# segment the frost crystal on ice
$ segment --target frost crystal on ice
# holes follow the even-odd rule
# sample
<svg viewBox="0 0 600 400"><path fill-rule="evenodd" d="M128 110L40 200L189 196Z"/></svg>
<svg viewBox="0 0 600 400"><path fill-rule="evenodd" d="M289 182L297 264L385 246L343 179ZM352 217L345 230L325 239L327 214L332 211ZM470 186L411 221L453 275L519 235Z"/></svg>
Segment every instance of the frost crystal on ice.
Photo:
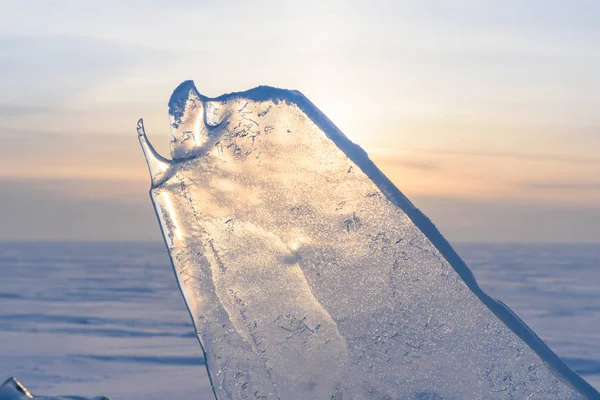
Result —
<svg viewBox="0 0 600 400"><path fill-rule="evenodd" d="M263 87L210 99L200 94L192 82L185 82L175 90L169 104L172 137L170 161L158 155L149 143L140 120L138 131L152 178L151 196L171 259L203 350L217 399L568 399L597 398L598 393L568 367L507 307L481 291L469 269L428 219L378 170L363 150L348 139L300 92Z"/></svg>

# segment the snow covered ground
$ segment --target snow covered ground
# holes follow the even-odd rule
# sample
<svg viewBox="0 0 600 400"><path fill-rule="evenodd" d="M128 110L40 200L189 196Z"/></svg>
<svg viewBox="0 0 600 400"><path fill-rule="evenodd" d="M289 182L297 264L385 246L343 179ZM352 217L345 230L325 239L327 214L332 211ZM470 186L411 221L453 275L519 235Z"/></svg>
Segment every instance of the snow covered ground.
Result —
<svg viewBox="0 0 600 400"><path fill-rule="evenodd" d="M150 399L181 398L212 399L201 352L162 243L0 243L0 381L14 375L34 394L54 395L73 394L90 396L105 395L115 399ZM600 245L491 245L469 244L455 247L472 268L484 289L507 304L572 367L596 387L600 389L600 290Z"/></svg>

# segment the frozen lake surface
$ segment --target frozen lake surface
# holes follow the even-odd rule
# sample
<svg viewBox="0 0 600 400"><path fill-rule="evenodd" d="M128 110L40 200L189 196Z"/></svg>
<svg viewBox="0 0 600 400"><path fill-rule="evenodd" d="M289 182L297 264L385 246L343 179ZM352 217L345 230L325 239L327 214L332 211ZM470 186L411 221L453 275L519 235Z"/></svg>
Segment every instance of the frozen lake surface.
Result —
<svg viewBox="0 0 600 400"><path fill-rule="evenodd" d="M33 394L56 395L74 394L88 396L105 395L114 399L150 399L179 398L212 399L201 351L167 256L163 243L0 243L0 381L15 375ZM561 357L596 388L600 386L600 245L514 245L462 244L455 247L474 272L483 289L508 305Z"/></svg>

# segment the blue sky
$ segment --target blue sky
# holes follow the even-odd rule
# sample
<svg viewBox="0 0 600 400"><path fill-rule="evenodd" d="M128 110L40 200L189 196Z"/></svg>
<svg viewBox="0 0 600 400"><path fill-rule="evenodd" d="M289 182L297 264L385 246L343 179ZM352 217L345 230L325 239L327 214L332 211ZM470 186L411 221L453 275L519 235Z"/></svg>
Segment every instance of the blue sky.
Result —
<svg viewBox="0 0 600 400"><path fill-rule="evenodd" d="M0 193L0 239L78 239L159 240L159 233L147 194L148 176L134 135L136 118L143 115L152 140L163 154L168 154L168 124L166 104L172 90L184 79L193 79L204 94L214 96L263 84L301 90L351 138L365 148L390 179L430 216L452 241L555 242L600 242L600 115L597 111L600 89L600 28L597 23L600 7L597 1L473 1L357 1L248 2L154 1L105 1L101 3L76 1L3 1L0 5L0 175L4 189Z"/></svg>

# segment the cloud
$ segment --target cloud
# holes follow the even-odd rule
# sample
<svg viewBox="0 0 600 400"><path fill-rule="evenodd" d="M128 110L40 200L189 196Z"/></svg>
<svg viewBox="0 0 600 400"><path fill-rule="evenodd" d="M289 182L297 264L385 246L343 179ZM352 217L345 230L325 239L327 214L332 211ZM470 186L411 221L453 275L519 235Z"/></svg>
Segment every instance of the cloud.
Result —
<svg viewBox="0 0 600 400"><path fill-rule="evenodd" d="M85 179L89 181L108 180L112 179L124 182L148 182L148 175L146 165L131 123L131 135L94 135L87 132L83 135L63 135L42 131L24 132L8 130L0 135L0 177L48 179Z"/></svg>
<svg viewBox="0 0 600 400"><path fill-rule="evenodd" d="M73 101L76 95L98 85L104 81L120 74L129 68L142 66L146 63L168 58L161 52L105 40L73 36L11 36L0 38L0 91L4 92L0 105L3 116L10 112L21 115L58 108Z"/></svg>
<svg viewBox="0 0 600 400"><path fill-rule="evenodd" d="M400 155L396 156L378 154L378 152L374 151L371 156L376 163L380 163L388 167L404 168L416 170L421 171L432 171L441 169L440 165L436 163L428 161L420 160L412 158L405 158Z"/></svg>
<svg viewBox="0 0 600 400"><path fill-rule="evenodd" d="M50 106L44 106L44 107L33 105L18 105L2 104L0 107L0 117L8 118L9 117L15 117L20 118L25 117L36 114L45 114L58 110ZM5 128L3 129L0 125L0 132L10 129L12 128Z"/></svg>
<svg viewBox="0 0 600 400"><path fill-rule="evenodd" d="M417 196L410 200L427 215L450 241L467 242L481 242L514 243L524 242L541 243L545 242L556 243L593 243L600 244L600 205L593 207L586 207L552 204L536 201L509 201L475 200L426 196Z"/></svg>
<svg viewBox="0 0 600 400"><path fill-rule="evenodd" d="M526 183L521 186L532 189L551 190L562 190L569 191L573 190L577 191L582 190L586 191L589 190L593 191L600 190L600 183L596 183L590 182L591 183L569 182L536 182L532 183Z"/></svg>
<svg viewBox="0 0 600 400"><path fill-rule="evenodd" d="M124 192L124 183L110 182L95 182L91 184L84 180L61 181L0 179L0 221L0 240L10 241L23 240L160 240L160 231L147 192L147 186L143 189L140 184L138 190Z"/></svg>
<svg viewBox="0 0 600 400"><path fill-rule="evenodd" d="M509 152L496 152L483 150L481 151L466 151L450 149L421 149L417 151L425 153L441 155L474 157L493 158L508 158L512 159L533 161L540 162L563 163L588 164L600 164L600 158L582 157L578 156L547 154L531 153Z"/></svg>

